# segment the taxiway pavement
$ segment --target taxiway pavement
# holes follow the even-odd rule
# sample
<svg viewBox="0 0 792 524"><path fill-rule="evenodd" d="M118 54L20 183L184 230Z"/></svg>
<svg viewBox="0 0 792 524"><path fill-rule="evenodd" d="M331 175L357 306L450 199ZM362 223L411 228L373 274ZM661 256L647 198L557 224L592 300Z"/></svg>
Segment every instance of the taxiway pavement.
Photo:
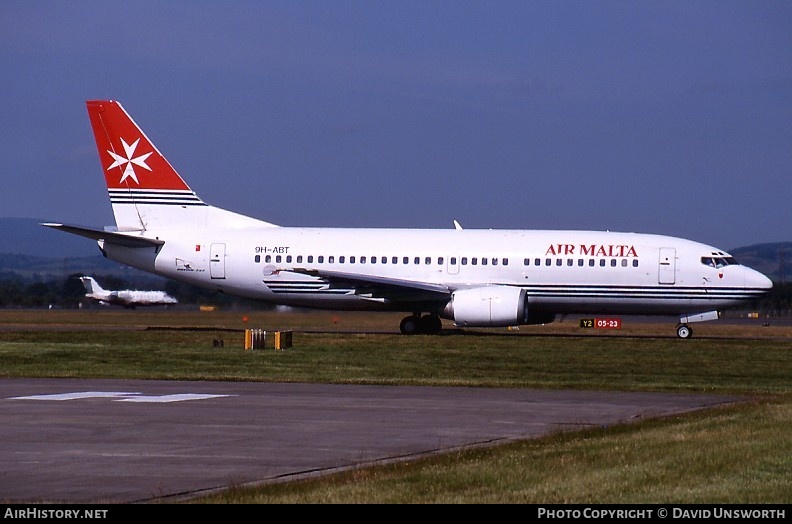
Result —
<svg viewBox="0 0 792 524"><path fill-rule="evenodd" d="M473 446L485 446L541 436L558 431L615 424L697 410L741 400L730 396L663 393L591 392L477 388L173 381L0 378L0 464L0 500L9 503L59 502L64 503L144 503L182 499L245 484L283 481Z"/></svg>

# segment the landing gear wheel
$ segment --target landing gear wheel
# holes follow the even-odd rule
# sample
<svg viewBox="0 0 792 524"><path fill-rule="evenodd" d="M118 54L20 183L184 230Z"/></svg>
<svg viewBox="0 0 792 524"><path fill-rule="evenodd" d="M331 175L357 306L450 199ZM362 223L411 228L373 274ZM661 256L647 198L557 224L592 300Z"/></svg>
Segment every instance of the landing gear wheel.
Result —
<svg viewBox="0 0 792 524"><path fill-rule="evenodd" d="M420 316L416 315L411 315L402 319L400 326L400 330L401 334L408 335L413 335L419 333Z"/></svg>
<svg viewBox="0 0 792 524"><path fill-rule="evenodd" d="M686 324L682 324L678 326L677 327L677 336L682 339L686 339L691 337L692 335L692 329Z"/></svg>
<svg viewBox="0 0 792 524"><path fill-rule="evenodd" d="M442 328L442 323L440 319L437 315L426 315L420 318L419 325L419 329L420 333L434 335L439 334Z"/></svg>
<svg viewBox="0 0 792 524"><path fill-rule="evenodd" d="M404 317L400 324L400 332L405 335L426 334L434 335L439 334L442 328L442 323L439 317L435 314L426 315L422 317L417 314Z"/></svg>

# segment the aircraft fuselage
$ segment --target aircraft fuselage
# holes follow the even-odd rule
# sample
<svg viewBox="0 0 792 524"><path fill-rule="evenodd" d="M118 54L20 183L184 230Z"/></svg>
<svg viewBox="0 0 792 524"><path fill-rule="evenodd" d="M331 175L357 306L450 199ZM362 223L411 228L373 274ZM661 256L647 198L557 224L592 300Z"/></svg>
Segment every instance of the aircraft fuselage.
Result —
<svg viewBox="0 0 792 524"><path fill-rule="evenodd" d="M767 277L736 263L718 267L701 261L729 257L713 247L679 238L648 234L575 231L350 229L266 227L227 231L204 230L198 235L148 232L166 242L161 249L105 246L108 257L168 277L211 289L285 305L339 309L415 311L415 296L401 301L397 293L369 296L356 287L293 271L306 268L330 271L334 274L367 275L396 281L429 283L454 291L473 287L501 286L525 289L530 311L567 313L660 314L677 315L731 307L766 292ZM419 304L434 304L439 311L446 301L430 292Z"/></svg>

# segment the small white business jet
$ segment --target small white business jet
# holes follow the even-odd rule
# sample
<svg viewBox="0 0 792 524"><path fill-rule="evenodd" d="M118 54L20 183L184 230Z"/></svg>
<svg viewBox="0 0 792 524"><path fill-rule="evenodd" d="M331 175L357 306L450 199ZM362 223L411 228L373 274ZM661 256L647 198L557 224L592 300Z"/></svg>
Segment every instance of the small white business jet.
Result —
<svg viewBox="0 0 792 524"><path fill-rule="evenodd" d="M458 226L444 230L283 227L209 205L197 196L116 100L87 101L87 107L117 226L100 229L55 223L43 225L96 240L102 253L108 258L145 271L222 292L277 304L333 310L374 310L407 312L399 328L405 334L441 332L443 318L452 320L456 326L499 327L550 323L558 314L678 316L677 335L683 339L693 335L689 323L717 319L720 310L745 304L766 294L773 285L765 275L742 265L722 249L685 239L649 234L564 230L470 230Z"/></svg>
<svg viewBox="0 0 792 524"><path fill-rule="evenodd" d="M120 305L126 308L134 308L140 306L148 306L169 305L178 303L177 299L169 295L163 291L153 290L106 290L99 285L94 278L87 276L79 277L86 290L85 297L97 301L103 305Z"/></svg>

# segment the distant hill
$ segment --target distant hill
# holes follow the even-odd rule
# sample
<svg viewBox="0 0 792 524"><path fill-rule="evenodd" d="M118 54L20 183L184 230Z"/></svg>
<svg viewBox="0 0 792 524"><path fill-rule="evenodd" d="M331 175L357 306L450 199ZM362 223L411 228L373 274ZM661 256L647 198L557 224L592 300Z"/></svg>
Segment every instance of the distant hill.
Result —
<svg viewBox="0 0 792 524"><path fill-rule="evenodd" d="M51 229L40 225L43 220L16 218L0 218L0 277L7 275L14 275L44 279L78 273L127 276L148 275L147 273L111 261L102 256L95 241Z"/></svg>
<svg viewBox="0 0 792 524"><path fill-rule="evenodd" d="M100 255L95 241L51 229L40 225L45 220L40 220L20 218L0 218L0 253L7 253L59 259L66 257L86 257Z"/></svg>
<svg viewBox="0 0 792 524"><path fill-rule="evenodd" d="M0 273L11 272L28 276L33 274L42 275L65 275L77 272L123 275L145 274L144 272L130 268L108 260L102 257L94 241L47 228L40 225L43 220L15 218L0 218L0 253L6 254L0 258ZM792 242L780 242L751 245L728 250L739 262L763 273L775 281L788 280L792 277ZM782 256L787 267L782 275Z"/></svg>
<svg viewBox="0 0 792 524"><path fill-rule="evenodd" d="M779 242L775 243L767 243L735 248L729 251L740 263L763 273L774 281L789 281L792 276L792 242Z"/></svg>

